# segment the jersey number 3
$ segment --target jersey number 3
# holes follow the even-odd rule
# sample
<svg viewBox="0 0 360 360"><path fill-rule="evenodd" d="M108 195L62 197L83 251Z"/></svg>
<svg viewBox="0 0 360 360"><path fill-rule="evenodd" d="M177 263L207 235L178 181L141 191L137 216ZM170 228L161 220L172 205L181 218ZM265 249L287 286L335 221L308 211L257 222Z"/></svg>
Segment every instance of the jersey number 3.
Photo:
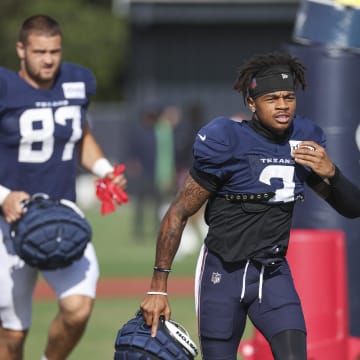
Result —
<svg viewBox="0 0 360 360"><path fill-rule="evenodd" d="M283 184L283 188L277 189L275 191L275 196L269 202L289 202L294 200L295 186L294 179L293 181L294 175L294 166L272 165L268 165L270 166L265 167L261 173L259 180L267 185L271 185L271 180L275 178L281 179Z"/></svg>
<svg viewBox="0 0 360 360"><path fill-rule="evenodd" d="M55 141L54 136L55 128L55 124L66 126L67 122L71 122L72 131L70 136L63 149L61 157L62 161L72 160L75 143L82 137L81 120L81 112L79 106L65 106L56 109L54 113L52 108L30 109L24 111L20 117L19 121L20 137L19 154L18 158L19 162L34 163L41 163L50 159L53 154Z"/></svg>

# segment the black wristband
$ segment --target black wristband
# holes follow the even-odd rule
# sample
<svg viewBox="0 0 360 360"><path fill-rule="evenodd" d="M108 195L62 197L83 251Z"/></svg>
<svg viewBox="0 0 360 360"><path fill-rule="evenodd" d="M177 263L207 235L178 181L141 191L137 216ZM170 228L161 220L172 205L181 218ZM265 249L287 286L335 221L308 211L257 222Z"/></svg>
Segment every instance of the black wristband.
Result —
<svg viewBox="0 0 360 360"><path fill-rule="evenodd" d="M171 272L171 269L162 268L155 266L154 266L153 270L155 271L169 273Z"/></svg>
<svg viewBox="0 0 360 360"><path fill-rule="evenodd" d="M328 178L328 179L331 185L335 185L336 183L339 179L341 175L341 173L339 169L336 165L334 165L335 167L335 172L333 176L334 177Z"/></svg>

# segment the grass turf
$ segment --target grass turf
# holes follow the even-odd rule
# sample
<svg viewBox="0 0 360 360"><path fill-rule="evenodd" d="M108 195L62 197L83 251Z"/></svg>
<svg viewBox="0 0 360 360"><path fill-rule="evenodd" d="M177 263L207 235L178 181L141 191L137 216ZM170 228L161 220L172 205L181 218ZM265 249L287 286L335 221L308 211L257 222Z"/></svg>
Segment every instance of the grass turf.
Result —
<svg viewBox="0 0 360 360"><path fill-rule="evenodd" d="M143 276L150 278L154 259L156 236L153 225L148 221L152 215L148 215L144 238L135 240L132 233L133 220L132 203L120 208L114 213L104 216L100 216L100 210L96 208L90 211L86 211L87 216L93 227L93 242L97 252L102 277L113 276L126 276L130 277ZM98 360L113 359L114 343L118 329L135 314L143 297L103 299L99 296L85 334L81 341L68 360ZM43 351L49 324L57 309L57 305L54 301L44 302L34 301L33 324L29 333L25 350L25 360L40 360ZM173 297L170 298L174 319L180 322L188 331L193 340L198 344L197 337L196 321L193 296L177 298ZM197 254L185 257L174 263L172 276L193 276L196 262ZM248 326L245 336L249 338L251 330Z"/></svg>

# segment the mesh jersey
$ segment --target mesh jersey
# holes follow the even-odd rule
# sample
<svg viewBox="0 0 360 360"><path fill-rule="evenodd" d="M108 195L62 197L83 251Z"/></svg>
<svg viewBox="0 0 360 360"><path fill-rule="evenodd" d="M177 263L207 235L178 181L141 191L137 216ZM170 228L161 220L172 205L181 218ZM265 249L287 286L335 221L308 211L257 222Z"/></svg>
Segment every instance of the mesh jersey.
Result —
<svg viewBox="0 0 360 360"><path fill-rule="evenodd" d="M287 139L281 142L271 141L255 131L246 121L238 122L222 117L214 120L205 126L198 132L194 145L194 162L191 174L200 184L213 193L207 205L206 220L209 226L209 231L205 241L206 245L225 260L230 262L239 261L258 256L265 256L267 250L278 244L287 249L289 237L294 201L304 191L304 184L311 170L295 163L291 156L291 151L297 147L302 140L313 140L325 148L325 136L322 130L310 120L296 116L289 135ZM234 203L226 200L220 195L231 194L257 194L272 192L276 194L269 200L265 200L261 203L238 202ZM200 173L217 179L217 186L215 190L212 182L205 179Z"/></svg>
<svg viewBox="0 0 360 360"><path fill-rule="evenodd" d="M89 102L89 96L94 95L96 91L96 82L92 73L86 68L68 63L62 63L54 85L50 90L35 89L26 82L14 72L0 67L0 184L14 190L22 190L32 194L39 192L46 193L55 198L64 198L75 201L75 180L78 157L78 144L82 137L86 112Z"/></svg>

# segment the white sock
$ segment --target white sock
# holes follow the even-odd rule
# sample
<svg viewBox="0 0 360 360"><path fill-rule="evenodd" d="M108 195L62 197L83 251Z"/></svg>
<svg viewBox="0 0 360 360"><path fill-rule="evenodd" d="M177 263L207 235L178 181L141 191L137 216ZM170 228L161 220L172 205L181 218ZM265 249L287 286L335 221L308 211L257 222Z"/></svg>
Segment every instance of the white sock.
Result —
<svg viewBox="0 0 360 360"><path fill-rule="evenodd" d="M41 359L42 360L48 360L46 356L44 354Z"/></svg>

